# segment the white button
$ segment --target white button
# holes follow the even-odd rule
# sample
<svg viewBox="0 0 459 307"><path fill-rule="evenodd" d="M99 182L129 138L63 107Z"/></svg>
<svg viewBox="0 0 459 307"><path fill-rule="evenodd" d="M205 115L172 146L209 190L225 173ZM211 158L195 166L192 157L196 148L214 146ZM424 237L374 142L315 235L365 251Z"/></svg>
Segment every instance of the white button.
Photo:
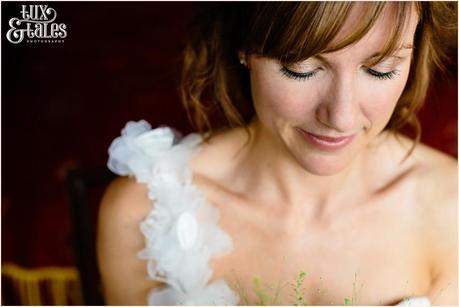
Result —
<svg viewBox="0 0 459 307"><path fill-rule="evenodd" d="M180 246L183 250L187 250L192 248L196 241L198 233L198 224L194 216L188 212L185 212L180 215L177 221L177 225L176 230L178 239Z"/></svg>

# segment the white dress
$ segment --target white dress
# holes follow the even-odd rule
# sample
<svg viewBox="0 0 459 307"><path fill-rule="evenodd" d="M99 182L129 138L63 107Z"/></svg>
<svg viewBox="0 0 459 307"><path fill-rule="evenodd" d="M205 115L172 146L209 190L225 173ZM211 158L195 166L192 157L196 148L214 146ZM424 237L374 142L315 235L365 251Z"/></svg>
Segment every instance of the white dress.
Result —
<svg viewBox="0 0 459 307"><path fill-rule="evenodd" d="M118 138L113 141L109 149L108 169L121 176L134 176L139 183L147 184L148 196L155 205L139 226L145 238L145 248L138 253L139 258L148 260L147 269L148 278L163 282L168 286L160 289L152 289L148 296L148 305L235 305L239 303L239 296L223 279L209 283L213 272L208 263L210 258L226 255L232 251L232 238L218 226L219 210L207 202L203 195L192 182L192 174L188 164L193 152L203 140L199 134L191 134L182 138L179 133L168 127L152 128L148 122L141 120L137 122L128 122ZM412 297L402 301L397 305L430 306L430 301L425 297Z"/></svg>

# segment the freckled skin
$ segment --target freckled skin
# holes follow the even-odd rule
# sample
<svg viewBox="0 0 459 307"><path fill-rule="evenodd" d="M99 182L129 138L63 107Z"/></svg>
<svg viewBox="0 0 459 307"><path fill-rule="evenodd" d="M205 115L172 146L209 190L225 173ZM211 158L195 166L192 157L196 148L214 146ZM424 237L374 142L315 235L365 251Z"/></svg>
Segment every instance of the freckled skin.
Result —
<svg viewBox="0 0 459 307"><path fill-rule="evenodd" d="M381 131L389 119L406 82L411 50L399 51L396 55L407 58L400 63L386 62L370 68L382 72L398 69L400 74L389 80L378 80L369 75L363 60L380 49L389 20L383 18L377 22L371 32L356 44L332 54L322 55L327 62L307 61L290 68L301 73L319 68L316 75L307 80L288 79L275 61L251 56L247 59L250 72L253 98L259 121L249 126L254 136L247 145L247 133L241 128L230 129L214 136L194 153L190 166L194 184L208 202L220 210L218 226L233 238L234 248L228 255L213 258L208 262L213 271L211 282L223 279L231 286L239 284L249 292L249 302L255 302L257 298L252 290L255 275L268 284L292 283L301 271L307 272L303 285L306 292L302 298L310 305L342 304L347 297L356 305L396 304L405 297L427 295L433 304L457 305L457 161L422 144L418 144L410 157L401 163L412 143L409 139ZM153 207L146 186L131 179L124 178L115 182L104 196L99 217L98 253L107 304L116 305L145 305L148 292L162 285L145 278L146 262L135 257L144 244L144 238L137 226ZM295 131L296 126L317 134L336 136L357 133L355 141L337 152L324 152L307 143ZM338 34L338 39L353 29L352 20L357 20L359 11L356 5L343 29ZM414 14L403 36L404 43L411 43L416 21ZM292 305L292 292L286 288L280 295L278 303Z"/></svg>
<svg viewBox="0 0 459 307"><path fill-rule="evenodd" d="M457 196L457 161L420 144L404 163L400 163L413 143L405 137L401 143L391 133L381 132L390 118L407 80L412 50L400 50L395 54L405 60L384 62L372 67L365 66L367 58L382 49L391 22L385 15L361 41L335 53L321 55L326 61L308 60L288 68L303 73L319 68L316 75L306 80L295 80L284 75L276 61L251 55L247 59L253 99L258 119L248 127L254 133L249 145L244 129L232 129L213 138L209 144L203 145L193 161L194 180L209 201L221 210L220 226L234 239L234 250L227 256L209 261L215 273L213 280L239 281L250 292L254 275L271 284L293 281L300 271L305 271L306 302L313 305L343 304L343 299L353 297L353 283L357 274L357 305L396 304L404 297L428 295L432 302L455 303L457 279L456 254L435 248L436 242L447 242L450 251L457 250L457 240L449 239L457 226L456 213L439 216L439 212L453 212ZM338 151L325 152L306 142L296 131L296 127L318 134L333 136L356 134L354 141ZM402 36L403 44L412 44L417 18L414 12ZM369 68L379 72L398 71L394 79L380 80L368 74ZM357 20L359 11L355 9L338 35L338 39L353 29L352 20ZM449 283L454 284L449 293L437 300L437 293ZM291 291L281 295L280 302L292 304ZM431 273L434 266L440 267L442 277L438 279ZM428 227L435 219L448 227ZM308 290L320 288L320 294ZM431 192L439 188L443 191L437 194ZM249 302L257 299L252 293ZM445 182L440 188L436 182Z"/></svg>
<svg viewBox="0 0 459 307"><path fill-rule="evenodd" d="M254 56L249 56L249 63L253 101L260 122L259 129L266 129L283 145L281 150L287 150L305 170L317 175L331 175L339 172L351 163L353 158L359 155L375 136L381 132L389 120L408 78L412 49L403 49L397 52L397 56L404 57L403 61L395 63L389 59L371 68L382 73L396 69L397 73L393 79L379 80L367 72L365 64L370 56L382 49L386 40L391 19L388 11L361 41L344 49L331 53L322 55L325 60L308 59L298 67L304 67L303 72L318 70L316 75L306 80L295 80L286 76L280 71L281 67L277 61ZM304 141L295 130L297 126L309 132L320 135L339 136L357 134L353 143L336 153L325 153ZM414 15L402 37L403 44L412 44L418 17ZM336 39L337 41L351 29L353 17L348 20ZM357 14L359 10L354 10L352 14Z"/></svg>

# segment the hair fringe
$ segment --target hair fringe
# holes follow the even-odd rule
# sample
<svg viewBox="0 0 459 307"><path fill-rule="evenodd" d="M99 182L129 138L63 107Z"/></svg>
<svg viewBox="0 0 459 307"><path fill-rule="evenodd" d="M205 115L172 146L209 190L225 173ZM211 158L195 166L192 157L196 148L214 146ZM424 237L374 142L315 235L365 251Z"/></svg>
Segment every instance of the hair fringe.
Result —
<svg viewBox="0 0 459 307"><path fill-rule="evenodd" d="M406 126L413 128L415 133L414 144L408 154L412 153L421 136L421 127L416 114L424 103L432 73L437 70L444 74L452 59L448 58L449 49L457 47L457 2L382 2L366 3L362 18L356 31L333 46L329 44L347 19L354 3L303 2L299 3L289 2L269 3L219 4L205 5L203 13L198 15L195 36L190 40L183 53L183 65L180 95L189 120L198 131L209 138L218 131L232 127L243 126L251 138L248 126L255 114L252 104L248 70L239 64L237 53L255 54L276 59L283 63L291 63L304 59L317 53L332 52L343 48L361 39L374 25L388 3L396 5L395 24L391 32L391 38L373 64L377 63L400 47L400 35L407 23L406 19L408 11L414 7L419 15L419 22L416 30L412 62L407 83L386 128L395 132Z"/></svg>

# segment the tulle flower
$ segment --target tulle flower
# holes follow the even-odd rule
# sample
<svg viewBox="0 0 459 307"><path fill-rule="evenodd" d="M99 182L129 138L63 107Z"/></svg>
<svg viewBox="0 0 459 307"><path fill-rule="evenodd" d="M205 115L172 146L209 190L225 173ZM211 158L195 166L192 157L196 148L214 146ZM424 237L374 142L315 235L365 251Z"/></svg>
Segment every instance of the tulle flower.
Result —
<svg viewBox="0 0 459 307"><path fill-rule="evenodd" d="M189 161L194 151L203 140L199 134L191 134L181 140L179 134L168 127L152 129L148 122L142 120L137 122L128 122L118 138L114 140L109 148L108 168L116 174L126 176L134 176L138 182L146 184L149 190L148 197L152 200L153 208L140 225L140 230L145 238L145 248L138 253L139 258L148 260L147 272L150 279L164 282L167 286L161 289L152 289L147 300L150 305L236 305L240 298L222 279L208 284L213 272L208 264L210 258L224 255L232 251L232 241L230 236L218 227L219 210L208 203L192 181L192 176L189 166Z"/></svg>

